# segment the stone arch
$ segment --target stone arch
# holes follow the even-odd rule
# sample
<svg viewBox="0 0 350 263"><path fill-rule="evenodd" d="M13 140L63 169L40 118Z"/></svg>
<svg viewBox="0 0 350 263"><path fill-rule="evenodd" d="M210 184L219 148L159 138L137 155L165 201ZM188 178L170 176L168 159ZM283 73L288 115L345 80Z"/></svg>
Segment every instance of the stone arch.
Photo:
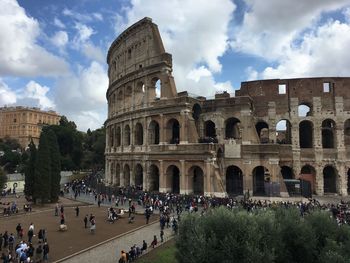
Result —
<svg viewBox="0 0 350 263"><path fill-rule="evenodd" d="M111 180L110 184L114 185L115 183L115 163L113 162L111 162L110 166Z"/></svg>
<svg viewBox="0 0 350 263"><path fill-rule="evenodd" d="M268 180L269 172L267 168L263 166L258 166L253 169L253 174L252 172L253 178L253 194L258 196L260 195L264 195L266 194L265 189L265 181L267 181Z"/></svg>
<svg viewBox="0 0 350 263"><path fill-rule="evenodd" d="M131 86L127 86L125 89L124 95L125 109L130 110L131 110L132 106L132 88Z"/></svg>
<svg viewBox="0 0 350 263"><path fill-rule="evenodd" d="M167 189L171 189L171 192L174 193L179 194L180 192L180 171L178 167L174 165L171 165L167 168L166 173L166 187Z"/></svg>
<svg viewBox="0 0 350 263"><path fill-rule="evenodd" d="M322 147L325 148L335 148L336 146L336 125L333 119L325 119L322 123Z"/></svg>
<svg viewBox="0 0 350 263"><path fill-rule="evenodd" d="M145 95L145 85L143 81L138 81L136 85L134 93L134 97L135 105L139 105L143 104L143 100Z"/></svg>
<svg viewBox="0 0 350 263"><path fill-rule="evenodd" d="M125 125L124 130L124 137L123 142L124 146L129 146L131 143L131 134L130 127L127 123L127 125Z"/></svg>
<svg viewBox="0 0 350 263"><path fill-rule="evenodd" d="M116 129L116 145L117 147L121 146L121 129L119 125Z"/></svg>
<svg viewBox="0 0 350 263"><path fill-rule="evenodd" d="M330 165L326 165L323 170L324 188L324 193L336 193L337 191L337 173L336 169L332 166Z"/></svg>
<svg viewBox="0 0 350 263"><path fill-rule="evenodd" d="M283 178L284 179L293 179L294 177L294 173L292 168L288 166L282 166L280 172L281 170L281 174Z"/></svg>
<svg viewBox="0 0 350 263"><path fill-rule="evenodd" d="M198 136L200 136L200 116L202 112L201 106L197 103L195 103L192 108L192 116L195 122L195 126L197 131Z"/></svg>
<svg viewBox="0 0 350 263"><path fill-rule="evenodd" d="M189 174L188 182L189 188L190 189L192 189L193 194L202 195L204 194L204 173L202 169L198 166L192 166L189 170L188 174Z"/></svg>
<svg viewBox="0 0 350 263"><path fill-rule="evenodd" d="M159 192L159 170L157 166L153 164L149 166L149 191L154 191Z"/></svg>
<svg viewBox="0 0 350 263"><path fill-rule="evenodd" d="M128 164L125 164L124 167L123 172L124 186L130 186L130 168Z"/></svg>
<svg viewBox="0 0 350 263"><path fill-rule="evenodd" d="M154 120L152 120L149 125L148 134L148 144L159 144L160 140L160 130L158 122Z"/></svg>
<svg viewBox="0 0 350 263"><path fill-rule="evenodd" d="M229 195L242 195L243 193L243 175L242 171L239 167L232 165L226 168L226 191L228 194Z"/></svg>
<svg viewBox="0 0 350 263"><path fill-rule="evenodd" d="M167 123L166 127L167 139L168 143L173 144L178 144L180 141L180 125L178 120L174 118L171 118Z"/></svg>
<svg viewBox="0 0 350 263"><path fill-rule="evenodd" d="M345 146L350 146L350 119L347 119L344 123L344 142Z"/></svg>
<svg viewBox="0 0 350 263"><path fill-rule="evenodd" d="M138 189L142 189L143 187L143 168L141 164L136 164L135 169L135 185Z"/></svg>
<svg viewBox="0 0 350 263"><path fill-rule="evenodd" d="M301 169L300 175L300 179L310 182L311 186L312 192L315 193L316 187L316 171L314 167L310 165L306 164L308 165L304 165Z"/></svg>
<svg viewBox="0 0 350 263"><path fill-rule="evenodd" d="M135 126L135 139L134 144L137 145L143 145L143 128L142 124L138 122Z"/></svg>
<svg viewBox="0 0 350 263"><path fill-rule="evenodd" d="M116 165L116 181L114 183L115 185L120 186L120 168L121 170L120 165L118 162Z"/></svg>
<svg viewBox="0 0 350 263"><path fill-rule="evenodd" d="M162 83L159 77L155 76L157 77L153 77L150 82L150 87L148 87L148 92L150 101L155 100L156 100L160 99L162 94L161 93L161 89Z"/></svg>
<svg viewBox="0 0 350 263"><path fill-rule="evenodd" d="M298 106L298 116L300 117L304 117L311 116L312 114L312 104L310 103L300 103Z"/></svg>
<svg viewBox="0 0 350 263"><path fill-rule="evenodd" d="M268 143L269 141L269 125L264 121L258 121L255 126L258 137L259 137L260 143Z"/></svg>
<svg viewBox="0 0 350 263"><path fill-rule="evenodd" d="M228 139L239 139L241 138L240 125L240 120L234 117L230 117L232 118L228 118L225 122L225 138Z"/></svg>
<svg viewBox="0 0 350 263"><path fill-rule="evenodd" d="M114 127L113 125L109 127L109 145L110 147L114 147L115 142L114 138L115 139L114 133L115 129L114 131Z"/></svg>
<svg viewBox="0 0 350 263"><path fill-rule="evenodd" d="M276 125L276 142L280 144L291 144L292 142L292 134L291 129L292 127L290 121L286 119L281 119Z"/></svg>
<svg viewBox="0 0 350 263"><path fill-rule="evenodd" d="M122 89L120 89L117 96L117 106L118 110L120 108L122 108L123 102L123 94L124 94Z"/></svg>
<svg viewBox="0 0 350 263"><path fill-rule="evenodd" d="M216 136L216 126L214 122L210 120L209 120L204 123L204 131L205 137L216 138L217 134Z"/></svg>
<svg viewBox="0 0 350 263"><path fill-rule="evenodd" d="M299 142L300 148L313 148L313 123L310 121L306 120L299 122Z"/></svg>

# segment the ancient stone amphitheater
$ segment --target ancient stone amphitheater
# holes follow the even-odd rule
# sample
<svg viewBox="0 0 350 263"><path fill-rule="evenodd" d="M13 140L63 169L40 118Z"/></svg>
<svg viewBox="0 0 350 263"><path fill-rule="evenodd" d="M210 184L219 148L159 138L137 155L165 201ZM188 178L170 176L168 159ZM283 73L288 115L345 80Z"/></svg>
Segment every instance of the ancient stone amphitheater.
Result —
<svg viewBox="0 0 350 263"><path fill-rule="evenodd" d="M329 77L319 78L278 79L243 82L233 96L225 92L217 95L211 99L199 96L192 96L186 91L178 93L172 73L172 56L165 51L157 25L149 18L144 18L128 28L112 43L107 56L109 83L107 94L108 106L108 118L105 123L106 127L106 183L110 185L125 186L132 185L141 187L145 190L186 194L190 193L221 196L227 195L241 195L247 192L254 195L288 195L286 181L301 178L309 183L311 191L318 195L335 194L346 196L350 191L350 78Z"/></svg>

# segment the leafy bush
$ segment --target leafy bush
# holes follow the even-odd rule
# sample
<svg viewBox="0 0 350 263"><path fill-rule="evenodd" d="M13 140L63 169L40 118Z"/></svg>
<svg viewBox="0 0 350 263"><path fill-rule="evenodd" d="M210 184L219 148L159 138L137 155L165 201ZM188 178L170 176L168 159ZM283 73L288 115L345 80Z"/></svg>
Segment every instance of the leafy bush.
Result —
<svg viewBox="0 0 350 263"><path fill-rule="evenodd" d="M329 212L315 212L305 217L300 217L298 210L293 208L289 209L271 209L249 213L244 210L231 211L222 207L212 210L204 216L193 214L184 217L179 228L179 235L176 239L177 255L178 262L201 262L205 263L216 262L285 262L289 263L298 262L349 262L350 254L350 226L338 226L330 216Z"/></svg>

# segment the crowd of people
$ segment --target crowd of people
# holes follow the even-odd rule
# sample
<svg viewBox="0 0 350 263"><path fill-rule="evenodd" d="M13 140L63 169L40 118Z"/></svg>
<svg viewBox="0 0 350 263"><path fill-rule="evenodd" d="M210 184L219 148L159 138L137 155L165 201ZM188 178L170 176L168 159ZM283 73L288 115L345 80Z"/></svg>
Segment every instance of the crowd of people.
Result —
<svg viewBox="0 0 350 263"><path fill-rule="evenodd" d="M47 262L49 253L49 245L47 241L46 230L43 228L39 229L37 236L37 242L32 241L35 234L35 228L33 223L30 224L27 231L27 235L28 236L24 237L24 229L19 222L13 232L4 231L4 233L0 233L0 243L1 259L3 263L16 262L22 263L29 262L33 263L42 262Z"/></svg>

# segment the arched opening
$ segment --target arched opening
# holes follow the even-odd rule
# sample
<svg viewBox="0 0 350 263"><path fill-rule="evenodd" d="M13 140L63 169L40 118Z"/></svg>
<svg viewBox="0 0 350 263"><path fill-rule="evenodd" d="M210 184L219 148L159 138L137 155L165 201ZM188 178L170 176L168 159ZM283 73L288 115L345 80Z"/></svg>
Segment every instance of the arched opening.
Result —
<svg viewBox="0 0 350 263"><path fill-rule="evenodd" d="M298 109L298 116L300 117L304 117L311 116L311 114L312 110L310 105L303 103L301 104L299 104Z"/></svg>
<svg viewBox="0 0 350 263"><path fill-rule="evenodd" d="M180 141L180 126L178 120L174 119L170 119L167 124L167 134L168 142L171 144L178 144Z"/></svg>
<svg viewBox="0 0 350 263"><path fill-rule="evenodd" d="M159 144L160 137L158 136L160 135L159 130L159 125L157 121L154 120L150 122L149 127L148 137L149 137L148 143L151 144Z"/></svg>
<svg viewBox="0 0 350 263"><path fill-rule="evenodd" d="M120 186L120 164L116 164L116 172L115 177L116 179L114 183L116 186Z"/></svg>
<svg viewBox="0 0 350 263"><path fill-rule="evenodd" d="M123 175L124 179L123 177L124 181L124 186L130 186L130 168L128 164L127 163L124 167Z"/></svg>
<svg viewBox="0 0 350 263"><path fill-rule="evenodd" d="M124 129L124 144L125 146L129 146L131 142L130 139L130 126L128 125L126 125Z"/></svg>
<svg viewBox="0 0 350 263"><path fill-rule="evenodd" d="M286 166L282 166L281 168L281 172L283 179L292 179L294 178L293 169L290 167Z"/></svg>
<svg viewBox="0 0 350 263"><path fill-rule="evenodd" d="M315 168L309 165L306 165L301 168L300 177L300 179L310 182L311 186L311 189L313 193L315 193L316 177L316 172Z"/></svg>
<svg viewBox="0 0 350 263"><path fill-rule="evenodd" d="M214 122L210 120L209 120L204 123L205 129L205 137L210 138L214 138L212 139L216 138L216 127Z"/></svg>
<svg viewBox="0 0 350 263"><path fill-rule="evenodd" d="M200 116L202 111L201 106L197 103L195 103L192 108L192 116L195 122L196 129L197 131L198 136L200 134L199 130L200 132Z"/></svg>
<svg viewBox="0 0 350 263"><path fill-rule="evenodd" d="M121 144L121 128L118 126L116 129L116 145L118 148Z"/></svg>
<svg viewBox="0 0 350 263"><path fill-rule="evenodd" d="M135 126L135 143L133 144L138 145L143 145L143 127L141 123L137 123Z"/></svg>
<svg viewBox="0 0 350 263"><path fill-rule="evenodd" d="M159 170L157 166L155 165L151 165L149 168L149 191L154 191L159 192Z"/></svg>
<svg viewBox="0 0 350 263"><path fill-rule="evenodd" d="M331 166L326 166L323 170L324 188L324 193L336 193L336 182L337 174L335 169Z"/></svg>
<svg viewBox="0 0 350 263"><path fill-rule="evenodd" d="M118 109L122 109L123 107L123 90L120 90L118 93L117 100L117 104L116 108Z"/></svg>
<svg viewBox="0 0 350 263"><path fill-rule="evenodd" d="M113 162L111 162L110 167L111 180L110 184L113 184L111 185L115 184L115 163Z"/></svg>
<svg viewBox="0 0 350 263"><path fill-rule="evenodd" d="M241 138L240 125L240 120L236 118L232 117L232 118L227 119L225 123L225 138L228 139L239 139Z"/></svg>
<svg viewBox="0 0 350 263"><path fill-rule="evenodd" d="M155 84L155 97L156 99L160 99L161 97L161 81L158 79Z"/></svg>
<svg viewBox="0 0 350 263"><path fill-rule="evenodd" d="M299 127L299 140L300 148L313 148L313 123L310 121L305 121L307 120L300 122Z"/></svg>
<svg viewBox="0 0 350 263"><path fill-rule="evenodd" d="M167 175L167 188L172 190L170 191L173 193L179 194L180 192L180 172L177 166L173 165L172 165L167 168L166 177Z"/></svg>
<svg viewBox="0 0 350 263"><path fill-rule="evenodd" d="M141 165L142 164L137 164L135 168L135 187L136 185L137 189L140 189L140 191L143 187L143 169Z"/></svg>
<svg viewBox="0 0 350 263"><path fill-rule="evenodd" d="M143 104L143 101L145 93L145 84L141 81L139 81L136 86L134 94L134 97L135 105L139 105Z"/></svg>
<svg viewBox="0 0 350 263"><path fill-rule="evenodd" d="M228 194L229 195L242 195L243 193L243 174L240 168L232 165L233 166L229 166L226 171L226 191Z"/></svg>
<svg viewBox="0 0 350 263"><path fill-rule="evenodd" d="M344 126L344 142L345 146L350 146L350 119L349 119L345 121Z"/></svg>
<svg viewBox="0 0 350 263"><path fill-rule="evenodd" d="M110 126L110 130L109 139L110 140L109 143L111 147L112 147L116 146L114 144L115 142L114 138L115 134L114 133L115 129L114 131L114 126Z"/></svg>
<svg viewBox="0 0 350 263"><path fill-rule="evenodd" d="M253 173L253 194L258 196L260 195L264 195L266 194L265 189L265 181L269 180L269 173L268 169L263 166L258 166L254 168Z"/></svg>
<svg viewBox="0 0 350 263"><path fill-rule="evenodd" d="M335 148L335 144L336 126L334 121L330 119L327 119L322 122L322 144L323 148Z"/></svg>
<svg viewBox="0 0 350 263"><path fill-rule="evenodd" d="M189 169L189 189L192 189L194 195L195 194L200 195L204 194L204 175L203 171L200 167L196 166L194 166Z"/></svg>
<svg viewBox="0 0 350 263"><path fill-rule="evenodd" d="M291 144L292 141L291 124L289 121L290 120L281 120L277 123L276 128L276 142L280 144Z"/></svg>
<svg viewBox="0 0 350 263"><path fill-rule="evenodd" d="M267 123L263 121L258 121L255 126L258 137L259 137L260 143L268 143L269 141L269 127Z"/></svg>
<svg viewBox="0 0 350 263"><path fill-rule="evenodd" d="M124 97L125 105L125 109L127 110L131 110L132 108L132 88L133 87L130 86L126 87L125 92L125 99Z"/></svg>

